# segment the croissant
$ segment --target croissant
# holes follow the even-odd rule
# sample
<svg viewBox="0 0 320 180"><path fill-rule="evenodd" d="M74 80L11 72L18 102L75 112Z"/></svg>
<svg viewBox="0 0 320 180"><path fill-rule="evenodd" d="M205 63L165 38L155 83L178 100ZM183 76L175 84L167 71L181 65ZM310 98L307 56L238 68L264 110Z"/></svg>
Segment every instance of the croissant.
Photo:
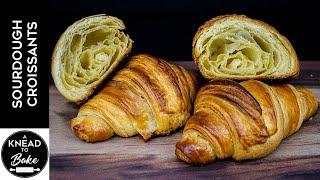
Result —
<svg viewBox="0 0 320 180"><path fill-rule="evenodd" d="M169 133L184 125L186 121L189 117L192 109L192 105L195 98L196 83L194 74L177 65L168 63L161 59L148 55L142 54L131 57L127 66L116 74L99 93L83 105L82 105L76 118L72 119L71 124L71 128L74 134L79 138L87 142L94 142L106 140L116 134L122 137L129 137L140 134L145 141L153 136L170 134Z"/></svg>
<svg viewBox="0 0 320 180"><path fill-rule="evenodd" d="M212 79L216 80L223 79L245 80L252 79L280 79L298 76L300 68L296 52L288 40L275 29L262 21L251 19L243 15L226 15L216 17L208 21L199 28L193 40L192 50L193 58L198 66L203 76L208 79Z"/></svg>
<svg viewBox="0 0 320 180"><path fill-rule="evenodd" d="M131 51L132 41L129 36L122 32L125 28L124 23L116 17L108 16L102 14L102 15L89 16L76 22L66 29L57 43L52 56L52 76L55 84L60 93L68 100L78 104L84 101L92 94L94 90L117 66L127 55Z"/></svg>
<svg viewBox="0 0 320 180"><path fill-rule="evenodd" d="M283 139L298 131L302 123L316 113L318 106L317 100L313 92L305 88L295 88L289 84L268 85L262 82L255 80L250 80L239 83L229 80L219 80L210 82L199 90L195 101L194 114L186 123L181 140L176 145L176 154L179 159L186 162L198 165L207 164L217 159L223 159L231 157L237 160L241 160L261 158L272 152L279 144Z"/></svg>

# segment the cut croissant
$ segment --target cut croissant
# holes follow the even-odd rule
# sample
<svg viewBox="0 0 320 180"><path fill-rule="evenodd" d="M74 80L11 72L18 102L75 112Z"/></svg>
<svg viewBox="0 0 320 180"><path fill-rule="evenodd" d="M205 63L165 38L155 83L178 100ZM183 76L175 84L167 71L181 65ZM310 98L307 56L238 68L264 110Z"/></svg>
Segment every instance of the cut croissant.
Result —
<svg viewBox="0 0 320 180"><path fill-rule="evenodd" d="M94 142L106 140L116 134L122 137L130 137L139 134L146 140L153 136L160 135L165 135L183 126L190 115L195 95L196 82L194 75L178 65L171 64L150 55L137 55L129 59L129 64L123 69L117 73L104 89L82 106L76 118L72 119L71 124L72 130L77 137L88 142Z"/></svg>
<svg viewBox="0 0 320 180"><path fill-rule="evenodd" d="M78 104L84 101L92 94L94 90L116 67L127 55L131 51L132 41L129 36L124 33L125 25L121 20L115 17L103 15L96 15L84 18L76 22L66 29L57 43L52 58L52 76L55 84L60 93L68 100Z"/></svg>
<svg viewBox="0 0 320 180"><path fill-rule="evenodd" d="M300 68L296 53L289 41L275 29L269 25L261 21L255 20L242 15L227 15L215 17L200 27L193 40L193 58L198 66L203 76L208 79L233 79L237 80L260 79L280 79L297 76Z"/></svg>
<svg viewBox="0 0 320 180"><path fill-rule="evenodd" d="M318 103L316 97L311 91L305 88L296 88L288 84L268 85L262 82L255 80L244 81L239 84L233 81L227 80L222 80L218 81L212 81L200 89L195 100L194 114L187 122L181 139L176 146L176 154L178 158L186 162L199 165L203 164L207 164L217 159L223 159L231 157L237 160L254 159L263 157L272 152L279 144L283 139L298 131L302 123L316 113L318 107Z"/></svg>

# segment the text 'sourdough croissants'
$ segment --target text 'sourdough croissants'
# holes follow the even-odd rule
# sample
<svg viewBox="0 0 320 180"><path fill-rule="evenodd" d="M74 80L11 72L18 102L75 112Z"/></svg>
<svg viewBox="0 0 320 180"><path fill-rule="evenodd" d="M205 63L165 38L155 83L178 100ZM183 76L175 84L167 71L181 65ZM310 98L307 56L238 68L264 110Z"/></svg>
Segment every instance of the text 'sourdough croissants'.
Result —
<svg viewBox="0 0 320 180"><path fill-rule="evenodd" d="M260 79L280 79L297 76L300 70L298 59L295 51L289 41L275 29L269 25L261 21L252 19L242 15L226 15L216 17L207 22L199 28L193 40L193 50L192 48L193 57L203 76L208 79L233 79L237 80Z"/></svg>
<svg viewBox="0 0 320 180"><path fill-rule="evenodd" d="M254 159L263 157L272 152L279 144L283 139L298 131L302 123L316 113L318 107L318 103L316 97L309 89L303 88L296 88L288 84L268 85L260 81L254 80L250 80L239 83L228 80L221 80L210 82L199 90L195 101L194 114L187 122L181 139L176 146L176 154L178 158L186 162L199 165L210 163L216 159L233 158L237 160Z"/></svg>
<svg viewBox="0 0 320 180"><path fill-rule="evenodd" d="M76 22L66 29L57 43L52 58L52 76L56 86L60 93L68 100L79 104L88 98L93 92L96 87L114 70L121 60L123 60L131 50L132 46L132 41L129 36L124 33L125 25L121 20L115 17L103 15L96 15L84 18Z"/></svg>
<svg viewBox="0 0 320 180"><path fill-rule="evenodd" d="M130 58L128 65L117 73L113 78L99 93L83 105L82 105L76 118L72 119L71 124L72 130L77 137L85 141L90 142L102 141L111 137L115 134L122 137L130 137L139 134L146 140L153 136L160 135L165 135L183 126L190 115L196 91L196 83L194 74L177 65L168 63L161 59L148 55L137 55Z"/></svg>

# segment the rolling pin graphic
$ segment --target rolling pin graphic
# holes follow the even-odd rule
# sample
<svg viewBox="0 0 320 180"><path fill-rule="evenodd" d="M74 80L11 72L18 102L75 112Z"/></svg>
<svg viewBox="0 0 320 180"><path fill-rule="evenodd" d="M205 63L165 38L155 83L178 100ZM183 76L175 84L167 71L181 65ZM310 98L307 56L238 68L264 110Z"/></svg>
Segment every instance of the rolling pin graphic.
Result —
<svg viewBox="0 0 320 180"><path fill-rule="evenodd" d="M11 171L18 173L33 173L37 171L39 172L40 170L40 168L28 167L16 167L14 168L10 168L10 172Z"/></svg>

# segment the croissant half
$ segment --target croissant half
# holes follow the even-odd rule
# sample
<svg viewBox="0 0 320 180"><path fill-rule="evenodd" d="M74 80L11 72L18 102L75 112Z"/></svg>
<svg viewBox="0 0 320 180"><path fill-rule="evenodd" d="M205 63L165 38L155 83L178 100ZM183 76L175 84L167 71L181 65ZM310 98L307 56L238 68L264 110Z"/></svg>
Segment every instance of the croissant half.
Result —
<svg viewBox="0 0 320 180"><path fill-rule="evenodd" d="M115 17L103 15L96 15L84 18L76 22L66 29L57 43L52 58L52 76L55 84L60 93L67 99L78 104L84 101L92 94L94 90L116 67L127 55L131 51L132 41L129 36L124 33L125 25L121 20Z"/></svg>
<svg viewBox="0 0 320 180"><path fill-rule="evenodd" d="M122 137L130 137L139 134L146 140L153 136L160 135L165 135L184 125L190 115L196 91L196 83L194 75L178 65L168 63L161 59L148 55L136 55L131 58L127 66L116 74L104 89L82 106L76 118L72 119L71 124L72 130L77 137L85 141L90 142L102 141L111 137L115 134Z"/></svg>
<svg viewBox="0 0 320 180"><path fill-rule="evenodd" d="M203 76L208 79L234 79L238 80L259 79L280 79L297 76L300 68L297 56L290 42L275 29L262 21L251 19L243 15L226 15L216 17L208 21L199 28L193 40L192 50L193 58L198 66Z"/></svg>
<svg viewBox="0 0 320 180"><path fill-rule="evenodd" d="M176 154L178 158L186 162L199 165L209 163L217 159L222 159L231 157L237 160L254 159L263 157L272 152L279 144L283 139L298 131L302 123L316 113L318 107L318 103L314 94L309 90L305 88L296 88L289 84L273 85L268 85L262 82L255 80L250 80L239 83L229 80L221 80L210 82L199 90L195 101L194 114L187 122L181 139L176 145Z"/></svg>

